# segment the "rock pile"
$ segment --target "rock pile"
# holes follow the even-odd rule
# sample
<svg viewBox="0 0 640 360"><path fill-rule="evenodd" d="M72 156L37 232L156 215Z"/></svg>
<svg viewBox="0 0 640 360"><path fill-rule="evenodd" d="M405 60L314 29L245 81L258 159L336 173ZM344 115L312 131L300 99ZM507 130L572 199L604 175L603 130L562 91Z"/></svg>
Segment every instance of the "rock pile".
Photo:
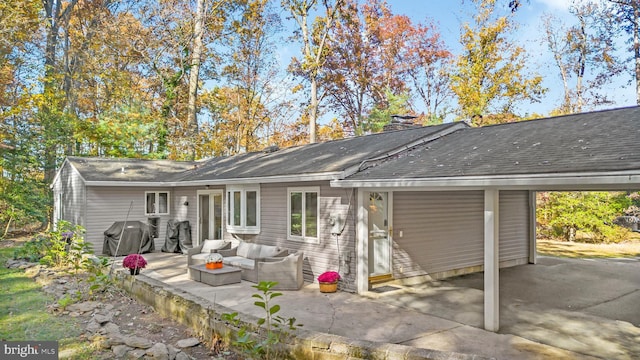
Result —
<svg viewBox="0 0 640 360"><path fill-rule="evenodd" d="M112 304L103 304L99 302L89 301L69 305L67 308L70 314L79 314L75 316L89 315L91 319L86 326L86 331L89 339L100 348L106 350L110 349L113 353L114 358L121 359L150 359L173 360L187 360L192 359L189 355L182 351L182 349L199 345L200 341L196 338L191 338L179 340L175 345L167 344L160 342L154 342L146 338L130 334L121 333L120 326L113 322L113 319L119 315L119 310L114 310Z"/></svg>

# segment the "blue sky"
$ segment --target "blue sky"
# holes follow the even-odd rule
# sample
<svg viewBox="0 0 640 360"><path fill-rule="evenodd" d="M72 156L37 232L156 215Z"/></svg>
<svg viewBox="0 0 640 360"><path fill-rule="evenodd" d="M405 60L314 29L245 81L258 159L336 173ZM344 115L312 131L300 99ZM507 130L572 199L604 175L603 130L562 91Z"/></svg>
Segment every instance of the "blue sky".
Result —
<svg viewBox="0 0 640 360"><path fill-rule="evenodd" d="M544 79L544 86L549 90L541 102L531 104L523 103L517 108L517 112L522 115L533 112L546 115L554 108L558 106L562 96L562 87L557 69L545 44L541 43L543 32L541 21L543 13L549 12L569 22L572 18L567 10L572 0L524 0L523 4L516 14L516 19L519 25L517 33L513 35L519 44L527 50L530 71L539 73ZM460 52L459 36L461 24L471 20L471 12L474 8L473 3L469 0L386 0L394 14L407 14L415 23L431 21L436 24L443 39L452 52L456 55ZM635 105L635 88L627 84L633 79L630 74L625 74L619 78L615 79L615 83L607 89L608 95L616 100L616 104L603 106L602 108L610 108ZM281 60L287 63L290 56L294 56L301 50L292 44L288 44L280 54ZM508 0L498 0L506 9ZM620 44L621 49L625 45Z"/></svg>
<svg viewBox="0 0 640 360"><path fill-rule="evenodd" d="M531 66L530 70L540 73L545 80L544 85L549 91L541 103L528 104L522 103L520 110L527 113L535 112L545 114L558 105L562 95L562 87L557 69L552 61L551 56L545 45L540 42L543 32L541 19L544 12L551 13L567 22L571 22L572 16L567 12L572 0L524 0L522 7L516 12L516 19L519 24L519 28L516 36L518 43L526 49ZM415 22L423 22L427 17L438 25L442 38L454 54L458 54L460 50L459 38L461 24L471 20L470 12L474 7L470 0L447 1L431 0L387 0L394 14L408 14ZM630 74L626 74L616 79L615 83L606 89L610 97L616 100L616 104L603 106L607 108L635 105L635 91L634 86L629 86L628 82L633 79ZM497 0L506 8L508 0ZM620 44L621 49L626 45Z"/></svg>

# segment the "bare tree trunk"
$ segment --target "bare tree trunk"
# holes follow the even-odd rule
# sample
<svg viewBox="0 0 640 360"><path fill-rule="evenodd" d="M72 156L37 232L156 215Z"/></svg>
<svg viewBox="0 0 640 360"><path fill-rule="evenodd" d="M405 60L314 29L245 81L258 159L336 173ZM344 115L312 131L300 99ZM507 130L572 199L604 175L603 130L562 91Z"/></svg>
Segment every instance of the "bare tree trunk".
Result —
<svg viewBox="0 0 640 360"><path fill-rule="evenodd" d="M579 42L580 52L578 59L578 63L576 67L576 88L577 102L576 109L572 112L581 113L584 103L584 95L583 80L585 75L586 67L587 55L588 39L586 31L586 26L584 17L582 14L578 14L578 18L580 23L580 38Z"/></svg>
<svg viewBox="0 0 640 360"><path fill-rule="evenodd" d="M197 109L196 105L200 66L203 49L203 33L205 17L205 8L204 4L205 0L197 0L194 29L194 37L190 70L187 114L187 123L188 129L187 136L191 138L191 152L190 156L191 160L195 159L196 143L195 139L198 133Z"/></svg>
<svg viewBox="0 0 640 360"><path fill-rule="evenodd" d="M640 40L639 36L640 26L640 5L636 1L632 2L633 6L633 39L634 47L635 67L636 89L636 101L637 105L640 105Z"/></svg>
<svg viewBox="0 0 640 360"><path fill-rule="evenodd" d="M310 101L308 110L309 122L309 142L314 143L317 141L316 136L316 125L319 105L318 88L318 75L322 68L324 63L325 54L324 53L329 33L341 10L344 4L344 0L337 0L333 3L328 0L323 0L322 3L326 12L326 17L320 20L324 23L315 23L310 25L308 22L311 11L318 2L317 0L282 0L282 5L289 9L300 29L302 36L304 58L303 65L307 68L306 72L310 79L311 87ZM321 35L316 43L313 38L318 36L311 31L317 25Z"/></svg>
<svg viewBox="0 0 640 360"><path fill-rule="evenodd" d="M317 90L317 77L313 76L311 79L311 94L309 114L309 135L310 143L315 143L317 140L316 132L317 122L318 106L319 106Z"/></svg>
<svg viewBox="0 0 640 360"><path fill-rule="evenodd" d="M55 94L55 76L57 61L57 48L59 40L58 33L62 21L68 23L70 14L78 0L71 0L63 9L63 5L61 1L51 0L43 0L47 25L44 66L44 70L43 91L46 98L52 99ZM43 119L45 156L44 154L44 178L46 182L51 182L55 175L56 157L59 147L56 137L57 133L55 129L57 119L52 119L54 113L51 106L57 106L54 104L45 104L38 110L42 112Z"/></svg>
<svg viewBox="0 0 640 360"><path fill-rule="evenodd" d="M563 84L564 93L563 110L570 113L572 109L571 103L570 90L568 82L568 73L567 66L563 62L562 58L563 54L558 43L557 37L557 31L553 27L553 22L555 18L551 16L548 16L544 18L544 23L548 46L554 57L555 62L559 69Z"/></svg>

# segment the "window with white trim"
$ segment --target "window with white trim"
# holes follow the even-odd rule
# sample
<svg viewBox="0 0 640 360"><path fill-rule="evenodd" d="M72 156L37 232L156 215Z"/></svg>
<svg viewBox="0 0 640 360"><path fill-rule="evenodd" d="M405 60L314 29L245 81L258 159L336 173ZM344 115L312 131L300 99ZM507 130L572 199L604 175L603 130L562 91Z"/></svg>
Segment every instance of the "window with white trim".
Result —
<svg viewBox="0 0 640 360"><path fill-rule="evenodd" d="M145 191L145 213L147 216L152 215L168 215L170 207L170 199L169 192L165 191Z"/></svg>
<svg viewBox="0 0 640 360"><path fill-rule="evenodd" d="M231 233L246 234L258 234L260 231L260 190L259 186L233 186L227 187L227 231Z"/></svg>
<svg viewBox="0 0 640 360"><path fill-rule="evenodd" d="M305 187L301 188L288 188L288 239L293 240L316 243L318 242L319 224L319 187Z"/></svg>

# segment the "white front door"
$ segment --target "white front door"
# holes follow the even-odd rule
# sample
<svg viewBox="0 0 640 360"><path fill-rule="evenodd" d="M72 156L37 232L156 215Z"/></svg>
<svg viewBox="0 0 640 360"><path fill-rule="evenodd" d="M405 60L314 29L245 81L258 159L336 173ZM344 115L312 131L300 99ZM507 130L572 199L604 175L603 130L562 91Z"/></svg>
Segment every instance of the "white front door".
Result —
<svg viewBox="0 0 640 360"><path fill-rule="evenodd" d="M201 244L204 239L222 239L222 190L198 190L198 244Z"/></svg>
<svg viewBox="0 0 640 360"><path fill-rule="evenodd" d="M384 192L371 192L369 195L368 209L369 263L369 276L377 276L391 274L391 246L389 218L388 193Z"/></svg>

